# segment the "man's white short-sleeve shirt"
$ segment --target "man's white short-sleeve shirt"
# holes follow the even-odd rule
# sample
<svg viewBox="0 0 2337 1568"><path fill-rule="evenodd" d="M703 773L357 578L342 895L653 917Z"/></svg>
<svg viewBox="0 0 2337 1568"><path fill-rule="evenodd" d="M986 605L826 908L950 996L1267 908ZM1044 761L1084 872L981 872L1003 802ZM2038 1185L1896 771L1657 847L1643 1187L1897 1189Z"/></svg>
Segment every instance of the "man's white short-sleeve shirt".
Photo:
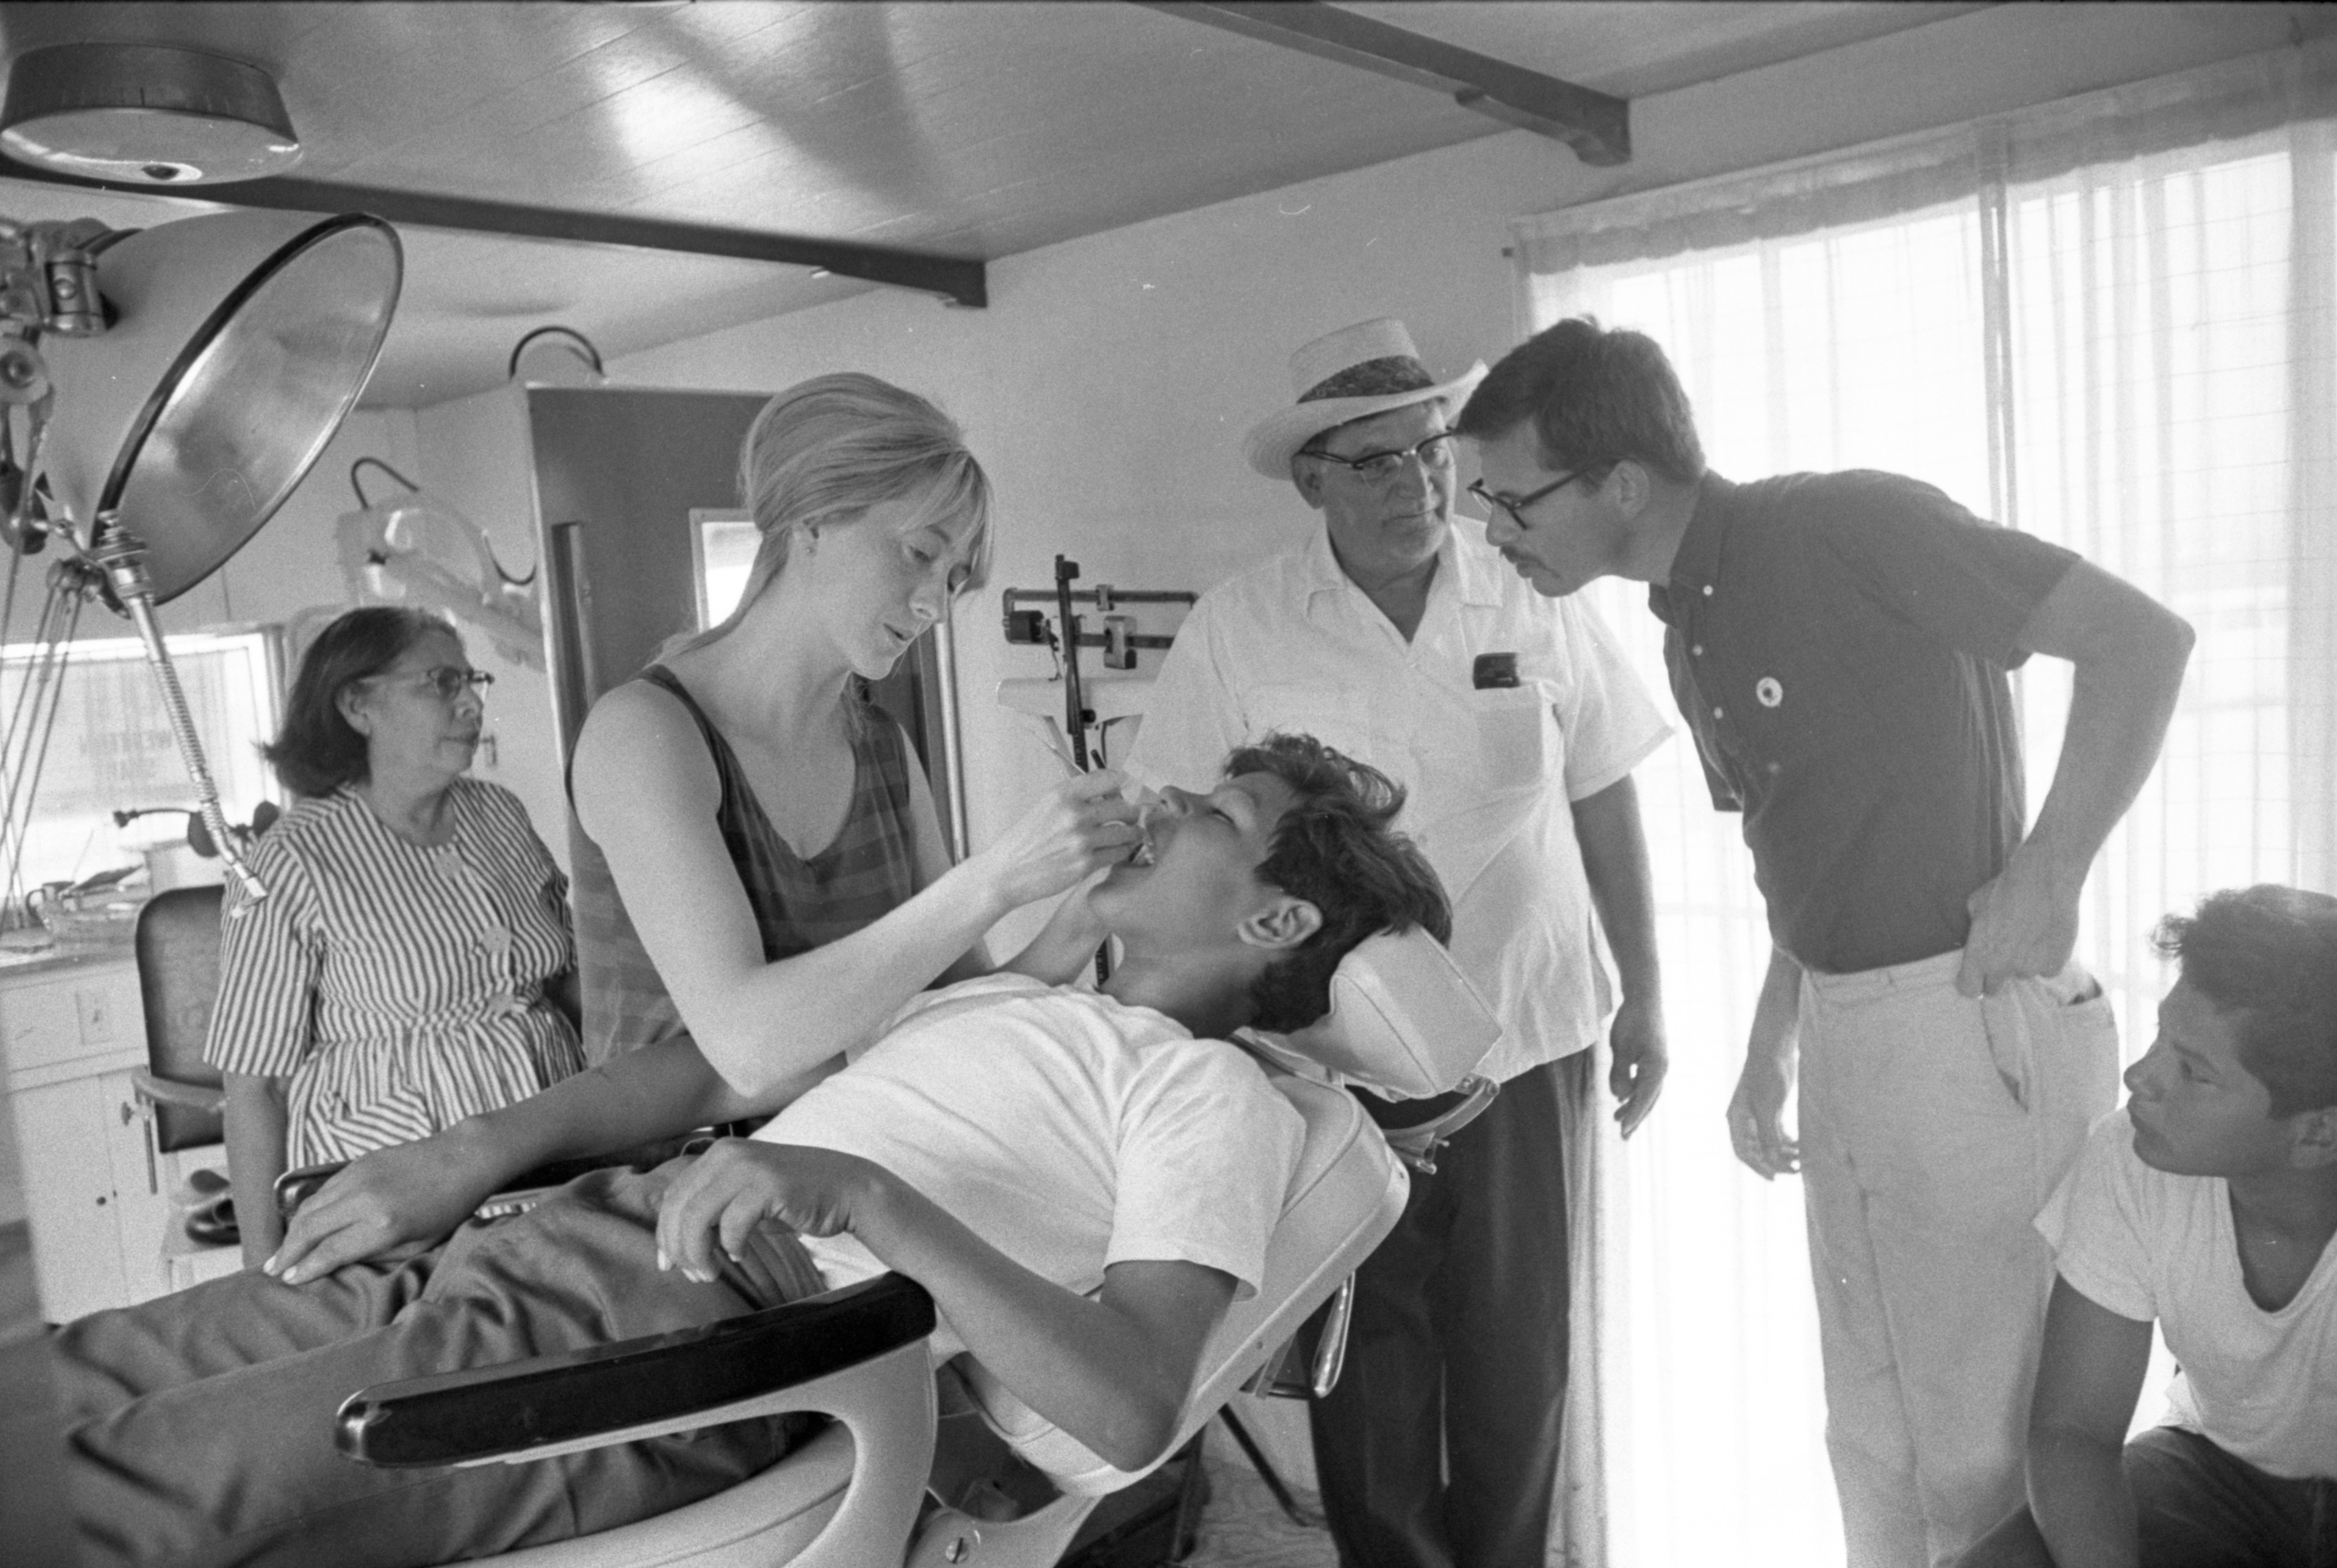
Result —
<svg viewBox="0 0 2337 1568"><path fill-rule="evenodd" d="M1551 600L1536 594L1482 539L1482 525L1463 519L1448 531L1422 621L1409 643L1340 568L1319 522L1306 545L1203 593L1165 658L1126 766L1143 783L1208 788L1229 749L1276 731L1305 732L1384 772L1411 793L1399 825L1417 841L1442 880L1455 912L1452 953L1503 1020L1505 1034L1480 1070L1499 1080L1594 1044L1615 994L1595 926L1569 806L1618 782L1670 732L1597 614L1577 597ZM1515 653L1518 686L1476 690L1472 675L1480 654Z"/></svg>
<svg viewBox="0 0 2337 1568"><path fill-rule="evenodd" d="M2136 1321L2156 1321L2181 1371L2169 1390L2166 1423L2195 1432L2274 1476L2337 1478L2337 1244L2328 1245L2296 1297L2274 1312L2257 1306L2244 1282L2225 1180L2169 1174L2146 1165L2134 1152L2132 1123L2123 1106L2095 1125L2082 1154L2036 1222L2068 1284L2106 1310Z"/></svg>

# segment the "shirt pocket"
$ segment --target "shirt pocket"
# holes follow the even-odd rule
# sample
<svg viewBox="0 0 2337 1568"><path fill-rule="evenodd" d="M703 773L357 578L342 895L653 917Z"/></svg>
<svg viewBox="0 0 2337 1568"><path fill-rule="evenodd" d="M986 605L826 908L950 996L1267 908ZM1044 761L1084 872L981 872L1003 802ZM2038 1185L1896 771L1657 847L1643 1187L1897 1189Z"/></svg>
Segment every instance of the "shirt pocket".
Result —
<svg viewBox="0 0 2337 1568"><path fill-rule="evenodd" d="M1373 761L1372 735L1367 706L1360 695L1346 688L1315 683L1273 683L1252 687L1246 705L1247 740L1254 743L1274 733L1307 735L1357 760ZM1213 766L1224 759L1208 759Z"/></svg>
<svg viewBox="0 0 2337 1568"><path fill-rule="evenodd" d="M1563 770L1563 750L1550 693L1539 681L1515 687L1472 690L1468 696L1477 785L1491 794L1537 789Z"/></svg>

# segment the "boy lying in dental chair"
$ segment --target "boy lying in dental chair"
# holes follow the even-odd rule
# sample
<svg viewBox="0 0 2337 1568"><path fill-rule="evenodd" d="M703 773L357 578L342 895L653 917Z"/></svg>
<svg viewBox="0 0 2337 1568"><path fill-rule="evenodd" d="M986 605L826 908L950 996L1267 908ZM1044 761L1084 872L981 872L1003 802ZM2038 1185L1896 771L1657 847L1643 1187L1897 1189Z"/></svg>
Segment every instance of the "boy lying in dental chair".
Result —
<svg viewBox="0 0 2337 1568"><path fill-rule="evenodd" d="M1140 1468L1168 1444L1203 1346L1232 1299L1255 1289L1303 1135L1296 1114L1229 1036L1239 1027L1295 1030L1325 1012L1330 974L1354 945L1381 930L1448 931L1446 900L1423 857L1390 828L1403 793L1383 775L1305 737L1281 736L1232 754L1221 785L1205 797L1172 792L1139 852L1086 895L1094 933L1120 938L1123 961L1100 994L996 974L922 996L851 1066L787 1106L758 1135L647 1173L595 1172L523 1215L470 1225L421 1256L322 1271L327 1246L295 1229L302 1266L250 1273L66 1327L55 1342L83 1568L109 1563L431 1564L604 1530L710 1495L769 1465L788 1445L785 1420L760 1421L535 1462L459 1469L370 1470L333 1451L334 1410L347 1394L373 1384L689 1328L894 1269L926 1287L941 1314L935 1359L966 1349L1023 1402L1115 1466Z"/></svg>

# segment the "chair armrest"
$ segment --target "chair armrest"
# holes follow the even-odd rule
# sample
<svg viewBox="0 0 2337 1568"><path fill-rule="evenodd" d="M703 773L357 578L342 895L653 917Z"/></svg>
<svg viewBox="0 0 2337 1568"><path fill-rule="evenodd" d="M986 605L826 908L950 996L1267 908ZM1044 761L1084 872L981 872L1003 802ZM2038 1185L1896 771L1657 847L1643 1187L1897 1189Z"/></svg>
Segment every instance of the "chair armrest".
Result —
<svg viewBox="0 0 2337 1568"><path fill-rule="evenodd" d="M1390 1148L1410 1169L1429 1176L1437 1173L1435 1156L1453 1135L1482 1114L1497 1096L1501 1085L1472 1073L1453 1091L1428 1101L1390 1103L1356 1090L1356 1097L1383 1133Z"/></svg>
<svg viewBox="0 0 2337 1568"><path fill-rule="evenodd" d="M141 1098L154 1104L169 1104L194 1110L219 1113L222 1108L224 1095L220 1088L191 1084L160 1076L146 1069L132 1069L130 1075L135 1093Z"/></svg>
<svg viewBox="0 0 2337 1568"><path fill-rule="evenodd" d="M550 1192L582 1175L624 1161L593 1158L560 1162L541 1167L514 1178L512 1185L484 1199L474 1212L477 1218L490 1218L527 1210ZM284 1172L276 1180L273 1190L279 1216L288 1223L300 1206L350 1162L342 1161L299 1167Z"/></svg>
<svg viewBox="0 0 2337 1568"><path fill-rule="evenodd" d="M1345 1365L1355 1282L1352 1274L1341 1282L1335 1293L1302 1323L1288 1341L1266 1360L1241 1389L1257 1397L1319 1399L1327 1398L1336 1386Z"/></svg>
<svg viewBox="0 0 2337 1568"><path fill-rule="evenodd" d="M298 1167L283 1171L275 1180L272 1190L280 1219L288 1223L300 1206L332 1176L346 1167L347 1162L344 1161Z"/></svg>
<svg viewBox="0 0 2337 1568"><path fill-rule="evenodd" d="M337 1415L336 1444L343 1454L369 1466L396 1467L460 1464L575 1442L605 1432L670 1421L840 1371L928 1336L935 1322L931 1297L913 1281L890 1272L860 1283L704 1327L626 1340L601 1348L377 1386L352 1394Z"/></svg>

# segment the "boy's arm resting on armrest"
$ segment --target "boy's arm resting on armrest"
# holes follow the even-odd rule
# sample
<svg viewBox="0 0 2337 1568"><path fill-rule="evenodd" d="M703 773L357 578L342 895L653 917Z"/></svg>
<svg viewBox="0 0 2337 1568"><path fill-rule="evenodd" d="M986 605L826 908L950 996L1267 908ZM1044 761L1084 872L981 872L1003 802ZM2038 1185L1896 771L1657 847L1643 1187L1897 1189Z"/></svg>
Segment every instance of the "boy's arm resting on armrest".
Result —
<svg viewBox="0 0 2337 1568"><path fill-rule="evenodd" d="M2032 1513L2058 1568L2133 1568L2139 1562L2135 1505L2124 1476L2121 1454L2151 1353L2151 1323L2112 1313L2057 1276L2049 1305L2028 1437L2027 1479Z"/></svg>
<svg viewBox="0 0 2337 1568"><path fill-rule="evenodd" d="M687 1038L674 1038L615 1057L517 1103L464 1121L428 1138L368 1154L338 1173L301 1206L266 1269L277 1277L296 1285L356 1261L420 1250L448 1235L484 1200L516 1177L554 1161L620 1153L712 1124L767 1114L806 1086L791 1080L764 1096L744 1096L730 1088Z"/></svg>
<svg viewBox="0 0 2337 1568"><path fill-rule="evenodd" d="M1233 1277L1201 1264L1172 1261L1120 1262L1108 1266L1100 1299L1090 1300L1015 1263L913 1188L868 1161L826 1149L725 1140L680 1174L662 1198L658 1231L660 1258L700 1279L714 1276L716 1247L735 1252L756 1224L773 1217L806 1234L832 1235L848 1230L887 1266L924 1284L973 1355L1024 1402L1118 1468L1136 1471L1152 1463L1173 1438L1202 1349L1234 1297Z"/></svg>

